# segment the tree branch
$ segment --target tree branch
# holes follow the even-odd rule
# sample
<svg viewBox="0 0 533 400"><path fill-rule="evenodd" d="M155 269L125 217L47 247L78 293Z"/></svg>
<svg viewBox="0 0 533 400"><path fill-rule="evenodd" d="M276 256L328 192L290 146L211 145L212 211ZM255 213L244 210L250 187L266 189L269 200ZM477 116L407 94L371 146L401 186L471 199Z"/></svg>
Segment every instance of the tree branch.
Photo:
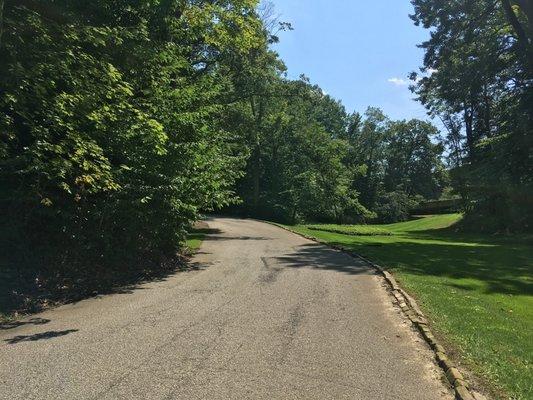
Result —
<svg viewBox="0 0 533 400"><path fill-rule="evenodd" d="M2 45L3 26L4 24L4 0L0 0L0 49Z"/></svg>
<svg viewBox="0 0 533 400"><path fill-rule="evenodd" d="M504 11L506 16L509 23L512 27L516 34L518 42L518 46L525 56L530 77L533 74L533 52L531 40L526 31L526 30L519 20L513 9L513 7L510 0L501 0ZM526 12L526 9L522 8L524 3L527 1L523 0L525 1L521 1L519 7ZM529 4L524 4L529 7L526 8L528 9L532 6Z"/></svg>
<svg viewBox="0 0 533 400"><path fill-rule="evenodd" d="M509 0L502 0L502 5L504 9L507 19L513 28L517 36L519 41L527 43L528 41L527 35L524 29L515 13Z"/></svg>
<svg viewBox="0 0 533 400"><path fill-rule="evenodd" d="M39 2L34 0L17 0L13 6L19 7L21 6L38 13L44 18L58 23L65 23L70 22L64 12L52 4L43 4L43 2Z"/></svg>

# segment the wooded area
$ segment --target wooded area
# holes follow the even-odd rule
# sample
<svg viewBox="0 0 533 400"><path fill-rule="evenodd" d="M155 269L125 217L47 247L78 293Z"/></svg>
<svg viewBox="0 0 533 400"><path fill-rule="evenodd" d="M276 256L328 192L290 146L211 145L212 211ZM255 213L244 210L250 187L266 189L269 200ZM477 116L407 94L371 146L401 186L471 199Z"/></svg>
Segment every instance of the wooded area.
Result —
<svg viewBox="0 0 533 400"><path fill-rule="evenodd" d="M457 2L426 0L412 0L416 12L412 17L414 22L432 31L430 40L422 44L425 54L423 72L434 72L424 78L413 74L412 78L417 80L414 90L432 115L440 118L447 130L444 142L448 149L448 161L454 190L463 198L468 220L479 229L491 231L514 230L530 230L533 219L533 80L533 2L529 0L492 0Z"/></svg>
<svg viewBox="0 0 533 400"><path fill-rule="evenodd" d="M533 22L531 1L492 1L460 2L414 0L414 22L432 30L431 39L422 45L427 54L420 74L413 73L413 89L432 115L441 119L447 129L443 138L432 123L420 120L392 121L377 108L369 108L364 114L352 113L303 76L295 82L286 78L285 67L271 47L280 29L291 29L289 24L277 21L254 0L122 0L118 1L10 0L0 2L0 185L2 263L24 280L55 279L79 271L94 271L160 263L177 252L193 222L204 212L222 210L291 223L299 221L348 222L393 222L408 219L410 210L423 201L459 197L471 227L499 232L532 228Z"/></svg>

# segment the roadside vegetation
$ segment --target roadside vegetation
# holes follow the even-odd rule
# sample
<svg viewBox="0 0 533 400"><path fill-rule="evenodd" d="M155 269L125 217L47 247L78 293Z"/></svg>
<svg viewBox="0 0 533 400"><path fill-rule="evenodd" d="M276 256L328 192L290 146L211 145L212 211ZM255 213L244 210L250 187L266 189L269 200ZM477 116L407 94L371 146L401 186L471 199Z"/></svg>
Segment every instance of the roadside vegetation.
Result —
<svg viewBox="0 0 533 400"><path fill-rule="evenodd" d="M189 231L184 245L188 254L194 254L201 246L203 242L205 237L210 233L214 233L214 230L209 227L208 223L202 221L197 221Z"/></svg>
<svg viewBox="0 0 533 400"><path fill-rule="evenodd" d="M191 253L193 253L198 250L201 246L204 238L205 238L206 233L200 232L195 229L192 229L190 233L188 235L185 244L186 249Z"/></svg>
<svg viewBox="0 0 533 400"><path fill-rule="evenodd" d="M135 2L30 1L1 3L0 27L0 233L0 266L8 281L3 296L10 298L5 309L24 311L65 290L86 292L84 285L98 277L112 281L113 276L155 268L184 250L188 232L203 213L219 209L292 222L304 219L332 222L406 218L407 208L423 198L438 199L448 184L442 145L436 142L438 130L426 120L392 121L377 108L369 108L365 114L347 112L343 105L303 76L298 81L285 78L285 67L271 47L279 31L291 29L291 25L277 20L268 5L261 6L254 0Z"/></svg>
<svg viewBox="0 0 533 400"><path fill-rule="evenodd" d="M402 283L420 298L438 327L485 376L516 395L532 392L525 376L530 367L531 293L530 245L523 233L533 230L533 9L528 1L447 2L431 0L412 0L414 23L432 31L431 38L420 46L426 53L420 70L412 74L412 90L431 116L442 122L442 132L428 119L393 120L376 107L350 111L303 75L297 80L288 79L285 66L271 46L279 41L279 31L292 29L290 23L277 20L271 4L254 0L83 1L61 0L0 1L0 313L33 312L52 304L78 299L175 268L176 255L199 245L203 233L190 231L202 214L215 210L292 224L314 222L297 228L330 241L343 243L395 270ZM411 212L430 203L432 210L442 205L465 215L460 224L447 229L459 216L452 215L409 221Z"/></svg>
<svg viewBox="0 0 533 400"><path fill-rule="evenodd" d="M327 232L338 233L347 235L362 236L384 236L391 235L392 232L374 225L345 225L323 224L319 224L317 225L306 225L307 229Z"/></svg>
<svg viewBox="0 0 533 400"><path fill-rule="evenodd" d="M533 362L533 273L533 236L516 234L508 236L466 233L457 230L461 223L461 214L449 214L423 217L400 223L374 226L385 231L388 235L350 235L351 231L370 228L366 226L341 225L337 226L326 225L324 230L318 230L320 225L299 225L289 227L298 232L315 237L326 243L343 246L385 267L395 275L402 286L416 298L430 319L434 329L455 352L455 356L465 364L485 383L501 398L528 399L533 398L533 384L531 380L531 366Z"/></svg>

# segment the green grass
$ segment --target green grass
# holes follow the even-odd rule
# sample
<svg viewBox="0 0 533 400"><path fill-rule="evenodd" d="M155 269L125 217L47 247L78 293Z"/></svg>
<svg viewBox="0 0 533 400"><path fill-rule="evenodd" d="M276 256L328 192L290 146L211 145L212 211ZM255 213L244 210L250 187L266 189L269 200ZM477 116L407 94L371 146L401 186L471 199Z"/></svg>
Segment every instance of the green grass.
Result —
<svg viewBox="0 0 533 400"><path fill-rule="evenodd" d="M342 245L372 260L393 272L402 286L419 300L420 304L432 322L433 328L453 352L456 357L485 382L485 386L496 398L533 399L533 383L531 367L533 360L533 242L530 235L499 236L468 234L456 232L453 225L461 219L459 213L426 217L402 223L376 226L392 234L380 236L357 236L313 229L305 225L290 228L332 244ZM349 232L369 228L358 226L332 226L327 227Z"/></svg>
<svg viewBox="0 0 533 400"><path fill-rule="evenodd" d="M190 251L195 251L199 249L202 243L206 233L202 233L196 232L194 233L190 233L187 238L185 245Z"/></svg>
<svg viewBox="0 0 533 400"><path fill-rule="evenodd" d="M318 225L307 225L306 227L311 230L315 230L335 233L339 233L347 235L362 236L367 236L390 235L393 233L388 230L374 226L368 225L344 225L323 224Z"/></svg>
<svg viewBox="0 0 533 400"><path fill-rule="evenodd" d="M186 240L185 245L187 249L190 253L193 253L199 249L205 237L206 233L202 232L199 230L195 230L187 235L187 239Z"/></svg>
<svg viewBox="0 0 533 400"><path fill-rule="evenodd" d="M208 224L203 221L198 221L188 234L185 243L185 247L190 255L191 254L195 253L201 246L204 239L206 235L213 232L213 230L209 228Z"/></svg>

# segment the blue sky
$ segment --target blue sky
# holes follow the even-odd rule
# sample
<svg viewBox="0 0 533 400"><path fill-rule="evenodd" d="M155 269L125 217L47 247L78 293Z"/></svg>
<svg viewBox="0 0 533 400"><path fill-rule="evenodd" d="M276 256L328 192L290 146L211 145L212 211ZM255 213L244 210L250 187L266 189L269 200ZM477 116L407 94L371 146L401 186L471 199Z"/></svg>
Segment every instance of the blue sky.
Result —
<svg viewBox="0 0 533 400"><path fill-rule="evenodd" d="M423 51L415 46L430 36L427 31L414 25L408 15L413 11L409 0L383 0L379 1L347 0L272 0L280 20L290 22L295 30L280 33L281 42L274 47L288 66L288 78L296 79L303 73L330 95L342 101L348 111L363 111L369 106L381 107L386 114L395 119L412 118L427 118L424 108L414 100L408 88L407 75L422 65Z"/></svg>

